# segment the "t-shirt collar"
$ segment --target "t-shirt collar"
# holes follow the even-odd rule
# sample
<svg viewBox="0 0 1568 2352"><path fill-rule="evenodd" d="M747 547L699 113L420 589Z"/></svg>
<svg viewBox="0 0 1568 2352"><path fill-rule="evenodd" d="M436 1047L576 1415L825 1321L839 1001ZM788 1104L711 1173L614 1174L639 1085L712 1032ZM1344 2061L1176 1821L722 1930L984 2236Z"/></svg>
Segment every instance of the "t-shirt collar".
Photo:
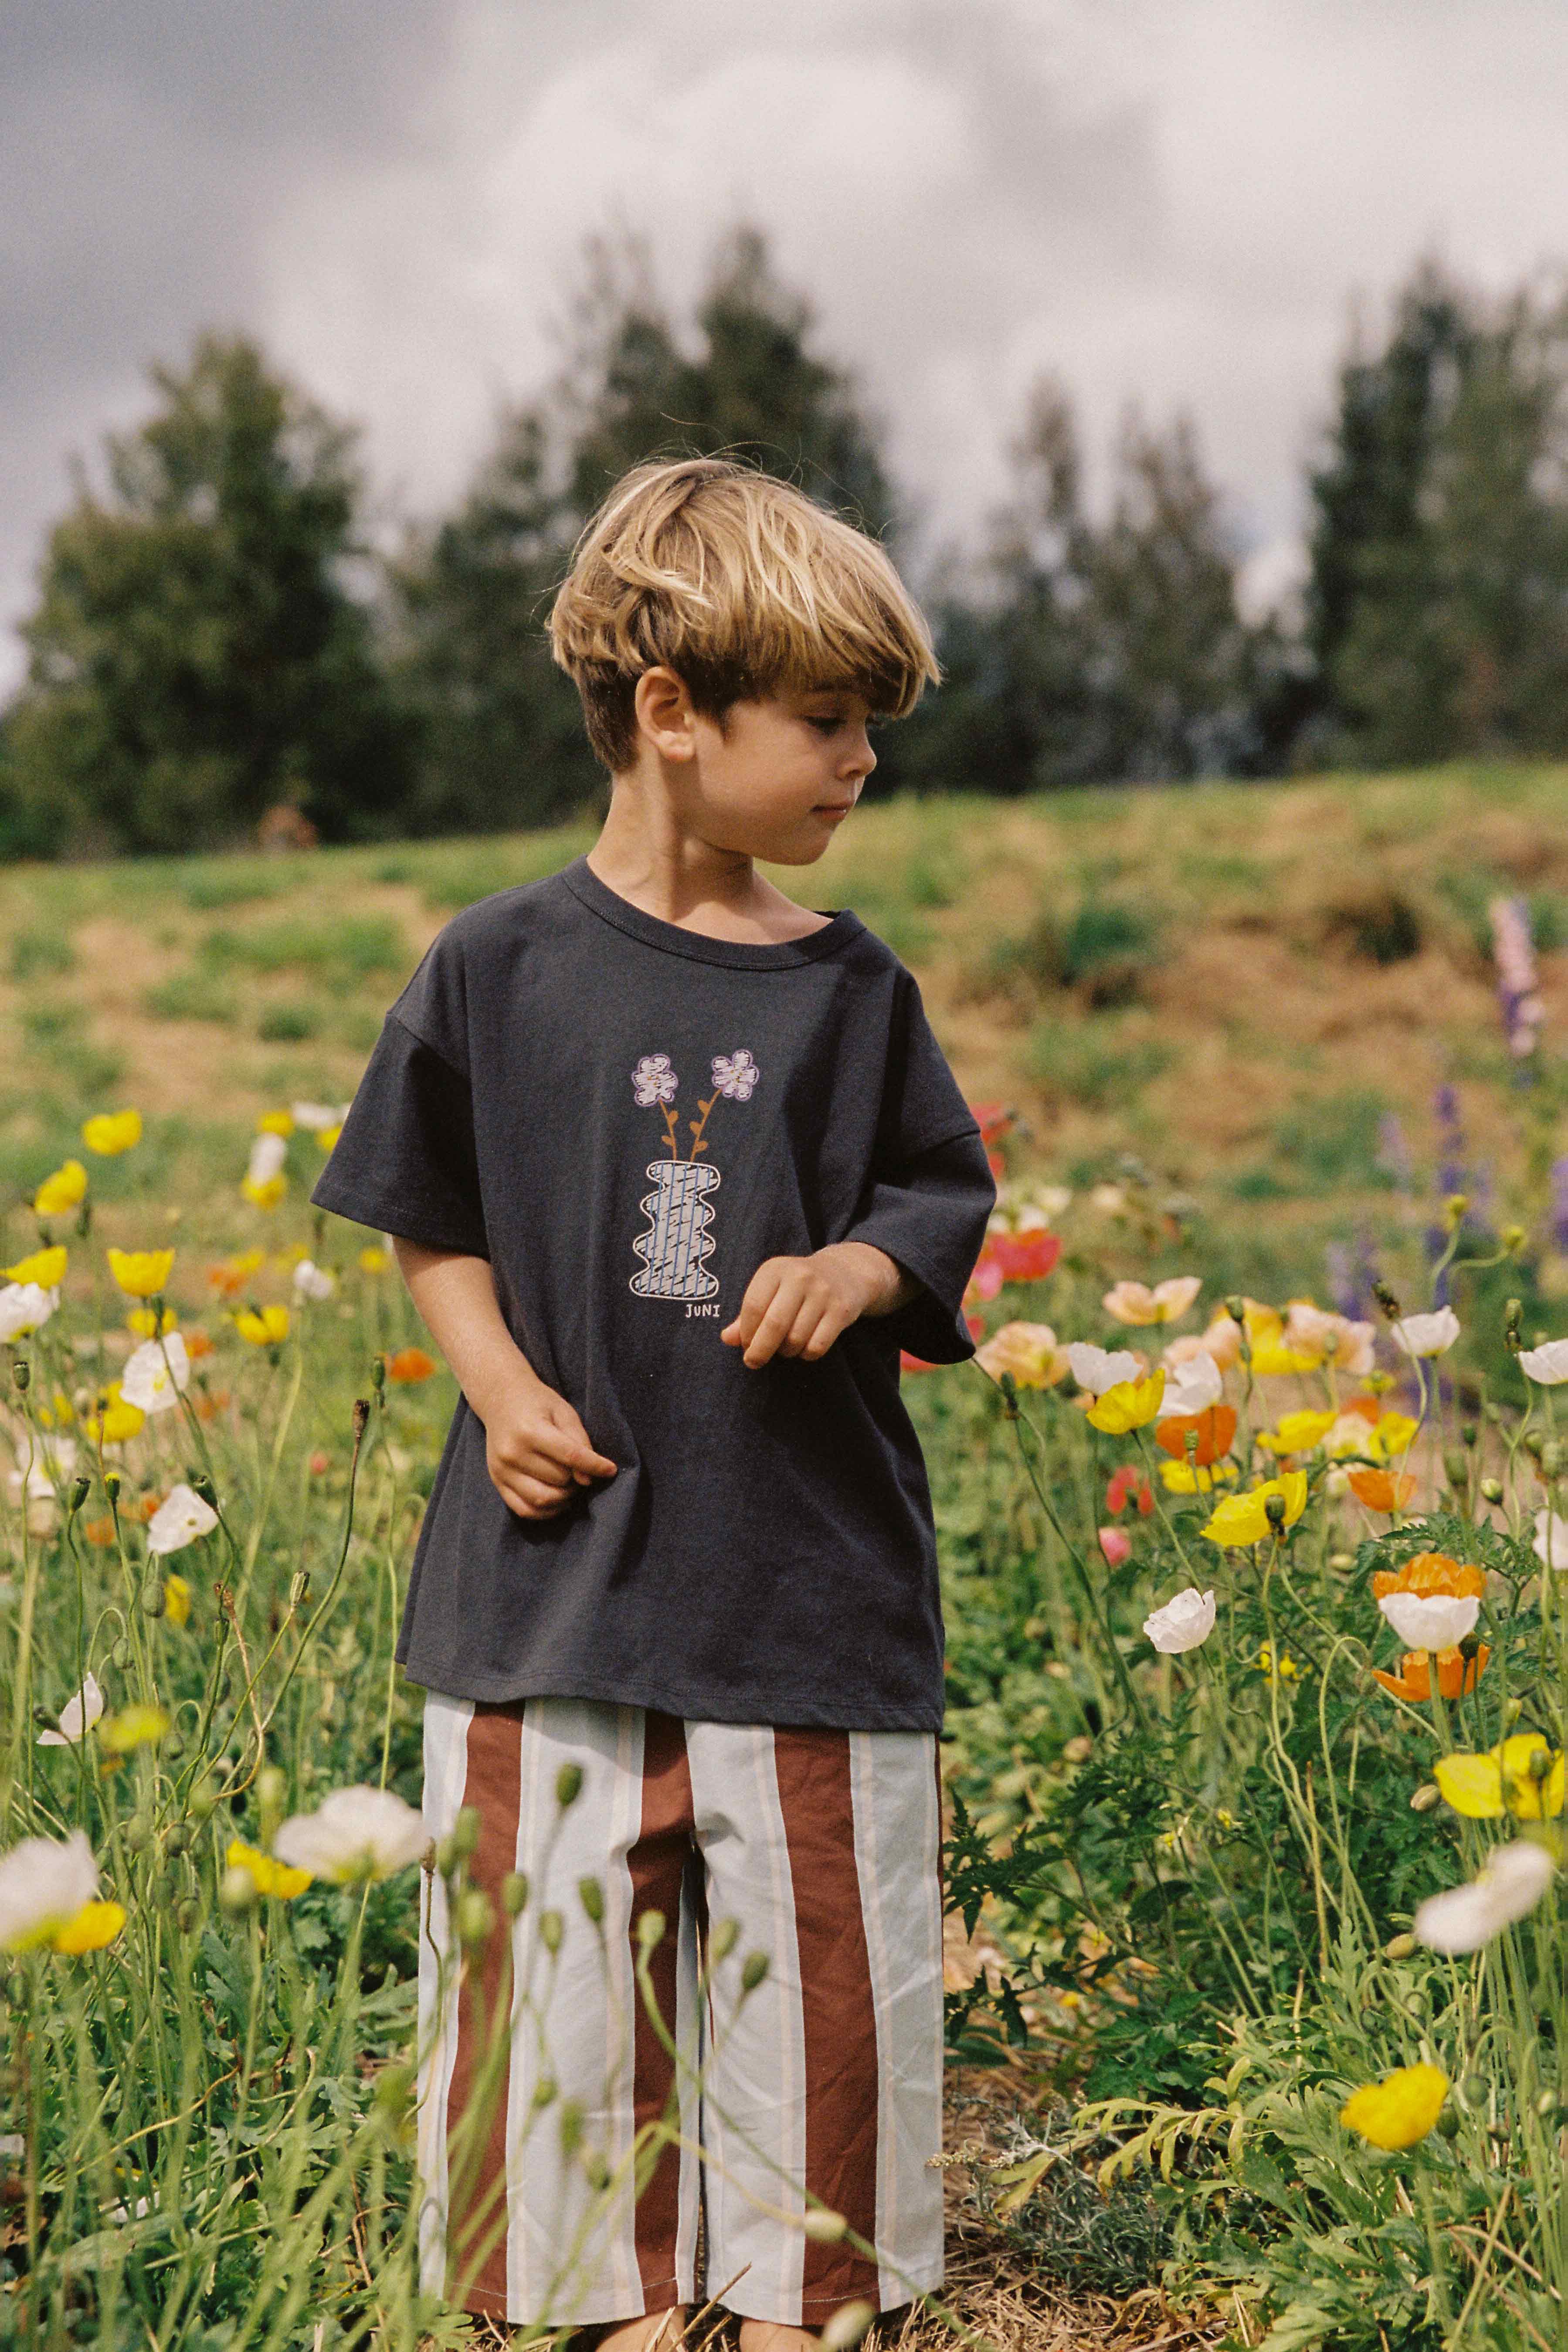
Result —
<svg viewBox="0 0 1568 2352"><path fill-rule="evenodd" d="M753 942L711 937L667 921L646 912L608 887L592 868L584 853L559 872L559 879L591 911L631 937L656 950L734 969L768 970L809 964L837 951L865 928L852 909L817 910L831 913L831 919L816 931L792 941Z"/></svg>

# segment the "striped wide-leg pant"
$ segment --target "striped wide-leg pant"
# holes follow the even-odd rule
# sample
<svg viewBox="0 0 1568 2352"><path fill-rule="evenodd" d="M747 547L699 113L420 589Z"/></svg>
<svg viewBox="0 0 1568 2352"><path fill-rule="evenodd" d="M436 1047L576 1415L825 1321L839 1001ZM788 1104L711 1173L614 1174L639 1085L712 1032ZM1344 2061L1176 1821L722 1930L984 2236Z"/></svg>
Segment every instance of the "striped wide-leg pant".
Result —
<svg viewBox="0 0 1568 2352"><path fill-rule="evenodd" d="M510 2325L618 2321L693 2301L700 2203L705 2219L705 2293L742 2316L813 2326L852 2298L886 2311L942 2283L942 2006L939 1796L933 1735L689 1722L634 1706L552 1697L489 1704L427 1695L425 1719L425 1821L437 1840L450 1833L461 1807L477 1808L480 1831L465 1882L489 1895L497 1926L461 1962L444 1879L429 1875L420 1948L419 2167L424 2288ZM663 2032L638 1988L639 1917L651 1911L668 1923L646 1966ZM800 2224L819 2202L875 2251ZM529 1878L526 1904L509 1924L504 1881L514 1871ZM743 1992L746 1957L765 1954L767 1974ZM563 1767L581 1768L580 1793L562 1805ZM724 1958L717 1925L728 1919L740 1932Z"/></svg>

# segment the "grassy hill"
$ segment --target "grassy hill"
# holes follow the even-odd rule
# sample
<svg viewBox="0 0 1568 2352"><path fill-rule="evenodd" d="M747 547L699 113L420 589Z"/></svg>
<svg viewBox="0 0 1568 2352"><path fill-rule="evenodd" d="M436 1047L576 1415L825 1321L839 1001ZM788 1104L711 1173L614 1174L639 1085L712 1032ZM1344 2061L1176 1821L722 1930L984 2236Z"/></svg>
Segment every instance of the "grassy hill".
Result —
<svg viewBox="0 0 1568 2352"><path fill-rule="evenodd" d="M1394 1244L1429 1212L1435 1089L1448 1082L1499 1217L1541 1189L1561 1103L1516 1085L1497 1015L1486 907L1499 890L1530 898L1541 949L1548 1050L1568 1033L1568 769L1468 766L1399 776L1072 793L1008 803L973 794L861 808L815 869L770 869L780 885L814 907L854 906L918 973L937 1031L972 1100L1005 1099L1023 1114L1018 1158L1078 1188L1116 1174L1120 1154L1136 1154L1161 1191L1191 1195L1205 1246L1234 1280L1322 1282L1322 1243L1366 1230ZM86 1113L133 1101L148 1121L149 1148L94 1176L110 1228L138 1195L189 1201L190 1238L219 1242L252 1217L235 1189L257 1114L295 1097L348 1097L388 1004L444 920L474 897L552 870L592 843L591 829L567 828L481 841L9 870L0 879L0 1197L16 1203L71 1149ZM1403 1194L1386 1114L1400 1119L1420 1198ZM16 1206L6 1238L25 1247L31 1216Z"/></svg>

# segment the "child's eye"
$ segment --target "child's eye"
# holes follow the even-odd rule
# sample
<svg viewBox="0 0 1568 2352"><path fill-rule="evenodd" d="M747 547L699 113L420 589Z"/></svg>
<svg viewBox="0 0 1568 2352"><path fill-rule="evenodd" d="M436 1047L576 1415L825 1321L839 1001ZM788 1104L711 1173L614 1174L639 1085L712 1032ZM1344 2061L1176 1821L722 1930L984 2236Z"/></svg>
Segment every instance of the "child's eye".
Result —
<svg viewBox="0 0 1568 2352"><path fill-rule="evenodd" d="M813 715L808 718L808 723L820 731L830 734L837 731L845 722L838 717L823 717Z"/></svg>

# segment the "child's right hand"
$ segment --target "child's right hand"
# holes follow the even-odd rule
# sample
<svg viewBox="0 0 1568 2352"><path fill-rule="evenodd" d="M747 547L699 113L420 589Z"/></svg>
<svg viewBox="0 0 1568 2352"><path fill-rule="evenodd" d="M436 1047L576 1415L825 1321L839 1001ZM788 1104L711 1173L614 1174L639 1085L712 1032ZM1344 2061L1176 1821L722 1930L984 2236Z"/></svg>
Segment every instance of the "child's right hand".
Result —
<svg viewBox="0 0 1568 2352"><path fill-rule="evenodd" d="M541 1519L558 1515L593 1478L614 1476L617 1465L594 1449L577 1412L566 1399L535 1378L525 1386L510 1389L485 1420L488 1469L494 1484L511 1511L528 1519Z"/></svg>

